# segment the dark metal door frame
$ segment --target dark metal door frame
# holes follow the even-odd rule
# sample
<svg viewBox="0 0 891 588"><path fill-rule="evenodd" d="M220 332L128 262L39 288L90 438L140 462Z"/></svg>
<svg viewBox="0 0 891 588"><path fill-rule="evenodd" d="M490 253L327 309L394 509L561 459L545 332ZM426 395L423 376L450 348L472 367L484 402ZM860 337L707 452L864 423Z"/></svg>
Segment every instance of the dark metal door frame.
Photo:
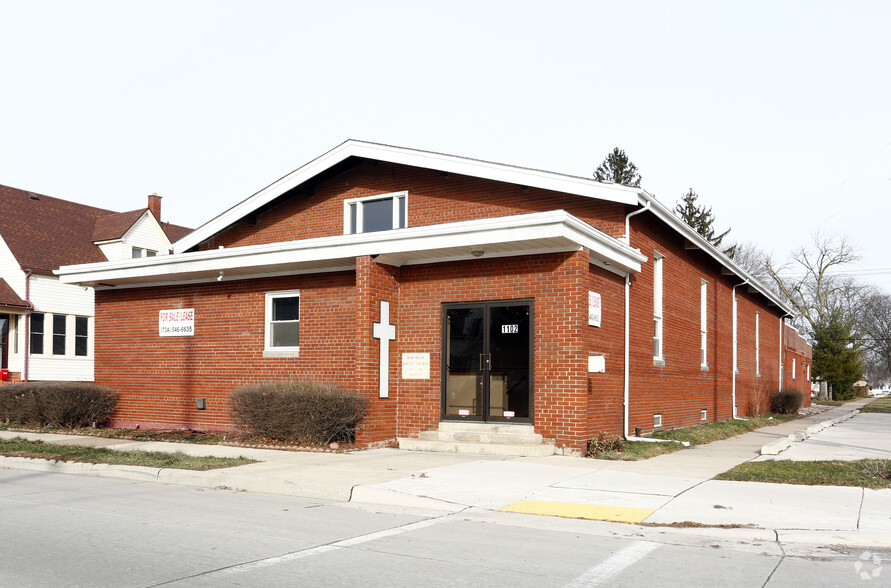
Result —
<svg viewBox="0 0 891 588"><path fill-rule="evenodd" d="M534 402L534 319L534 299L520 299L458 303L443 303L441 315L441 420L466 421L512 423L532 423ZM491 309L498 307L526 307L528 311L528 365L526 366L528 387L528 403L527 416L504 417L490 414L490 406L492 389L492 371L498 371L498 365L492 366L492 354ZM451 359L449 342L448 311L456 309L473 309L481 308L483 312L482 320L483 326L481 335L482 344L477 373L477 386L481 389L482 405L478 415L466 415L448 414L447 400L448 386L448 379L451 369L450 363Z"/></svg>

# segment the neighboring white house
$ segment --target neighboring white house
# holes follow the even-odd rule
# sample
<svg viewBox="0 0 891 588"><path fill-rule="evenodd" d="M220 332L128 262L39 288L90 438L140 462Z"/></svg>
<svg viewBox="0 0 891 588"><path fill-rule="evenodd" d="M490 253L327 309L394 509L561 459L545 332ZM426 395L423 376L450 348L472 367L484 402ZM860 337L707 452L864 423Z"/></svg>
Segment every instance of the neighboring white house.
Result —
<svg viewBox="0 0 891 588"><path fill-rule="evenodd" d="M119 213L0 185L0 371L0 382L34 381L93 381L94 294L93 289L60 283L52 271L64 265L168 254L172 243L189 233L191 229L160 222L160 196L149 195L147 208Z"/></svg>

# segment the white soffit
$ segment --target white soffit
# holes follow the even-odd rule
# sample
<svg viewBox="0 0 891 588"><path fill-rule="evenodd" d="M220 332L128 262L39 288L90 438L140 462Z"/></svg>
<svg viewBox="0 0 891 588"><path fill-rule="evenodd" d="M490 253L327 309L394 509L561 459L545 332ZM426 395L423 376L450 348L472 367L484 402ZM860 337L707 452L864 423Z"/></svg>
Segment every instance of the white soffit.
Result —
<svg viewBox="0 0 891 588"><path fill-rule="evenodd" d="M554 211L352 235L345 235L224 249L217 249L160 256L63 267L56 271L62 283L72 283L99 288L110 287L141 287L160 284L212 281L221 276L223 280L245 279L262 275L280 275L352 270L357 256L371 255L380 263L399 266L404 265L476 259L471 250L483 251L481 259L499 257L589 249L592 262L620 275L639 271L646 257L618 240L605 234L564 211Z"/></svg>
<svg viewBox="0 0 891 588"><path fill-rule="evenodd" d="M601 182L588 178L543 171L449 155L353 140L348 140L330 151L304 165L209 221L173 245L174 253L184 252L209 238L290 190L302 184L351 157L357 157L429 169L445 173L451 173L567 193L614 202L633 205L638 202L639 189L620 185Z"/></svg>

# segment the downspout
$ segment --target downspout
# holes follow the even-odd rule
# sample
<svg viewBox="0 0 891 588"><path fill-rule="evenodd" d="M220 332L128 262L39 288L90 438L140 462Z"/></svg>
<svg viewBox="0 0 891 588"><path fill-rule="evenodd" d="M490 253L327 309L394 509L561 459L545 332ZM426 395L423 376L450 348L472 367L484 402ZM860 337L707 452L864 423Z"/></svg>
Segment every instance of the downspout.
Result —
<svg viewBox="0 0 891 588"><path fill-rule="evenodd" d="M786 314L780 317L779 334L779 381L778 390L782 390L784 386L784 379L785 339L784 334L785 318Z"/></svg>
<svg viewBox="0 0 891 588"><path fill-rule="evenodd" d="M624 373L623 396L623 435L627 440L629 437L630 388L630 369L629 365L630 359L630 291L631 285L630 272L625 274L624 303ZM642 213L650 209L651 202L649 199L643 207L626 215L625 222L625 242L630 248L630 218L635 215Z"/></svg>
<svg viewBox="0 0 891 588"><path fill-rule="evenodd" d="M736 385L738 369L738 316L736 292L736 288L748 284L749 280L747 278L745 281L734 286L732 290L732 356L733 360L732 385L732 419L740 419L737 415L736 400Z"/></svg>
<svg viewBox="0 0 891 588"><path fill-rule="evenodd" d="M26 271L25 296L25 301L28 306L25 316L25 329L23 345L24 355L22 381L25 382L29 381L29 377L30 325L30 317L34 310L34 306L30 299L30 278L33 272L29 268Z"/></svg>

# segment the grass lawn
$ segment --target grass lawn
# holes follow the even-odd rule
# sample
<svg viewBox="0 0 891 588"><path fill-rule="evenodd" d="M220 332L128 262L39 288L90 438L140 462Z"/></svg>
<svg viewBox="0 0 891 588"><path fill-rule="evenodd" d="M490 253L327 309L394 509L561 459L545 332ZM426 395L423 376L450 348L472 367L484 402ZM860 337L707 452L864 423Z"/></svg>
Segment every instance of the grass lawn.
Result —
<svg viewBox="0 0 891 588"><path fill-rule="evenodd" d="M883 397L877 399L861 408L860 411L864 413L891 413L891 397Z"/></svg>
<svg viewBox="0 0 891 588"><path fill-rule="evenodd" d="M766 414L760 417L743 420L730 420L652 434L652 438L688 442L692 446L729 438L753 430L767 426L776 425L797 418L797 414L793 413L788 415ZM682 443L667 443L636 441L625 441L622 445L622 451L607 451L598 453L592 456L600 459L623 460L640 460L684 449Z"/></svg>
<svg viewBox="0 0 891 588"><path fill-rule="evenodd" d="M51 444L40 441L29 441L18 437L13 439L0 439L0 455L11 457L22 457L71 462L145 466L150 467L195 470L200 471L238 466L256 462L254 460L243 458L193 457L180 452L173 453L133 451L116 451L104 448L87 447L68 445Z"/></svg>
<svg viewBox="0 0 891 588"><path fill-rule="evenodd" d="M775 460L744 463L714 478L720 480L745 481L807 485L853 486L875 489L891 488L891 461L868 459L855 461L817 461L797 462L781 460Z"/></svg>

